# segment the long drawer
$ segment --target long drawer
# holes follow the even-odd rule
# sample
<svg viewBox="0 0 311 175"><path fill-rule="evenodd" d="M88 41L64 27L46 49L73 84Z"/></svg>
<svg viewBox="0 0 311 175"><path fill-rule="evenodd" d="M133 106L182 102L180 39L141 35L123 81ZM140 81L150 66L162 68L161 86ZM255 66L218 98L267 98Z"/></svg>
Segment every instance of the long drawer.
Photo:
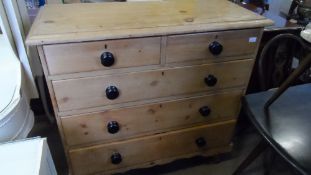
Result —
<svg viewBox="0 0 311 175"><path fill-rule="evenodd" d="M232 120L221 123L190 128L182 130L176 131L145 137L107 144L99 145L85 148L70 150L69 153L74 174L77 175L91 174L103 171L107 171L115 169L133 166L143 163L148 163L152 164L153 161L179 156L195 153L201 153L219 147L229 145L234 128L235 120Z"/></svg>
<svg viewBox="0 0 311 175"><path fill-rule="evenodd" d="M92 71L113 69L117 68L134 67L148 65L155 65L160 63L160 45L161 37L155 37L153 38L146 38L130 39L114 40L93 42L75 43L48 45L43 46L44 52L46 56L46 61L48 68L49 74L53 75L62 74L83 72Z"/></svg>
<svg viewBox="0 0 311 175"><path fill-rule="evenodd" d="M253 61L251 58L246 60L236 61L206 65L193 66L174 68L168 68L157 70L130 73L126 74L112 75L74 79L52 81L59 111L63 111L84 108L95 107L149 99L201 92L226 88L230 87L245 86L248 80L249 71L251 70Z"/></svg>
<svg viewBox="0 0 311 175"><path fill-rule="evenodd" d="M112 110L92 114L66 117L61 118L64 133L66 137L66 141L68 145L74 145L100 141L112 141L130 138L134 136L138 136L155 133L192 126L195 124L204 123L208 123L235 118L238 114L240 107L240 99L242 94L242 90L235 90L228 92L204 96L194 97L190 98L147 105L136 107Z"/></svg>
<svg viewBox="0 0 311 175"><path fill-rule="evenodd" d="M256 49L258 42L258 38L260 34L261 29L249 29L245 30L238 30L219 32L215 32L196 34L179 35L171 36L167 37L166 62L169 63L191 61L204 60L208 62L216 62L235 59L239 58L232 56L251 55L255 54Z"/></svg>

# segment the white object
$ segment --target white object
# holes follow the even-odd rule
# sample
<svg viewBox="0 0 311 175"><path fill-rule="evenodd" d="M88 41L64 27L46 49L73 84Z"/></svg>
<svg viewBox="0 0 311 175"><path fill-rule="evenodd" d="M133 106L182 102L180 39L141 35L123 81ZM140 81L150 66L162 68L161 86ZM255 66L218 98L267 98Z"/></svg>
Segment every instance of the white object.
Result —
<svg viewBox="0 0 311 175"><path fill-rule="evenodd" d="M20 97L19 92L21 85L21 71L20 64L14 53L7 42L4 36L0 34L0 51L1 55L0 64L1 65L0 72L0 81L1 85L0 98L1 96L0 105L0 112L3 113L3 110L11 104L14 103L19 100ZM2 117L0 114L0 121L3 117L3 114Z"/></svg>
<svg viewBox="0 0 311 175"><path fill-rule="evenodd" d="M306 27L300 34L303 39L310 43L311 43L311 23L309 23Z"/></svg>
<svg viewBox="0 0 311 175"><path fill-rule="evenodd" d="M257 41L257 37L250 37L249 39L249 43L256 43Z"/></svg>
<svg viewBox="0 0 311 175"><path fill-rule="evenodd" d="M21 65L19 61L16 57L6 38L2 35L0 35L0 54L1 52L0 61L0 111L0 142L7 141L24 138L27 136L34 124L34 119L33 114L29 107L29 106L25 97L21 92L21 82L22 80Z"/></svg>
<svg viewBox="0 0 311 175"><path fill-rule="evenodd" d="M22 86L24 93L28 101L32 98L38 98L38 94L36 88L33 74L38 75L36 71L39 66L38 62L36 58L32 52L30 51L34 49L29 49L28 54L26 49L26 47L24 42L30 26L29 19L27 12L26 6L24 0L2 0L0 4L0 22L1 28L5 36L9 38L12 49L13 48L16 55L22 66L23 78L26 81L22 81L23 85Z"/></svg>
<svg viewBox="0 0 311 175"><path fill-rule="evenodd" d="M32 138L34 139L23 140L1 144L0 145L0 174L7 175L57 175L55 168L48 146L45 138Z"/></svg>

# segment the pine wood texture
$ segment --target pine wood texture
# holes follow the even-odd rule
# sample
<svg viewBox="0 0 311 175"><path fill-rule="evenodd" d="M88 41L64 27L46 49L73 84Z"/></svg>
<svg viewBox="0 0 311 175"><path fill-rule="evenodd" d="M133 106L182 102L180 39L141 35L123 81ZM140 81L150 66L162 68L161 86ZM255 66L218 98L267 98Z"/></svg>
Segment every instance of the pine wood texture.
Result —
<svg viewBox="0 0 311 175"><path fill-rule="evenodd" d="M53 75L70 73L89 72L89 71L106 70L120 68L133 67L151 65L155 65L160 64L160 37L156 37L152 38L129 39L119 40L103 41L95 42L73 43L67 44L47 45L43 47L47 59L46 60L49 70L49 74ZM108 67L103 66L100 59L102 52L108 52L112 53L115 59L115 62L112 66Z"/></svg>
<svg viewBox="0 0 311 175"><path fill-rule="evenodd" d="M142 168L147 168L152 167L156 165L161 165L170 163L175 161L179 159L187 159L192 158L199 155L204 157L215 156L222 154L230 153L231 152L233 148L233 144L229 144L229 145L215 147L215 148L205 150L198 153L199 152L194 152L187 154L178 155L173 157L165 158L164 158L150 162L146 162L130 166L117 169L109 170L96 173L96 175L108 175L117 174L121 172L126 172L130 170ZM127 173L122 173L125 174Z"/></svg>
<svg viewBox="0 0 311 175"><path fill-rule="evenodd" d="M27 44L32 45L36 45L58 43L87 41L137 37L154 36L211 31L250 28L258 28L273 24L272 21L265 18L240 7L228 1L222 0L170 0L168 1L137 2L117 3L106 3L64 4L66 5L55 4L47 5L41 9L33 24L28 36Z"/></svg>
<svg viewBox="0 0 311 175"><path fill-rule="evenodd" d="M71 116L61 118L64 132L66 136L66 141L68 145L86 144L96 142L110 142L123 139L146 135L155 134L161 132L188 127L199 124L204 124L217 122L226 120L236 118L240 109L240 99L242 96L242 90L236 90L228 92L204 96L193 97L189 98L171 101L166 101L149 105L109 110L98 113L94 113L86 115ZM110 134L107 130L107 124L111 121L117 121L120 126L120 131L114 134ZM212 110L209 116L202 116L199 112L199 108L207 106Z"/></svg>
<svg viewBox="0 0 311 175"><path fill-rule="evenodd" d="M232 87L245 86L247 82L248 75L251 70L253 59L246 59L248 60L235 61L223 63L210 64L197 66L192 66L176 68L162 69L154 71L135 72L127 74L113 75L75 79L52 81L59 110L62 111L93 107L131 102L156 98L195 93L226 88ZM117 87L120 94L118 98L110 101L106 96L105 89L112 85ZM216 86L211 87L207 86L205 83L204 78L211 74L218 78Z"/></svg>
<svg viewBox="0 0 311 175"><path fill-rule="evenodd" d="M62 4L62 0L45 0L45 3L48 4Z"/></svg>
<svg viewBox="0 0 311 175"><path fill-rule="evenodd" d="M187 61L207 60L209 62L217 62L222 61L233 60L238 58L238 56L246 55L253 56L257 47L258 42L257 42L259 34L262 29L250 29L246 30L238 30L219 32L213 32L196 34L180 35L175 35L167 37L166 59L166 63L173 63ZM215 41L219 42L223 46L223 50L221 54L216 56L211 53L208 48L210 43ZM254 40L251 43L250 40Z"/></svg>
<svg viewBox="0 0 311 175"><path fill-rule="evenodd" d="M64 3L68 3L66 4L73 3L81 3L81 0L64 0Z"/></svg>
<svg viewBox="0 0 311 175"><path fill-rule="evenodd" d="M272 25L272 21L253 13L225 0L161 0L145 2L69 4L61 5L49 4L41 9L29 33L26 44L37 46L63 143L70 169L74 175L119 173L135 168L143 168L170 162L182 158L187 158L197 155L217 155L231 150L231 139L240 107L240 98L245 92L255 59L264 26ZM113 53L116 60L112 67L104 67L100 61L100 55L106 51ZM209 52L209 43L216 41L223 45L223 52L216 57ZM108 100L105 92L107 87L112 85L118 88L120 95L116 100ZM108 133L107 124L111 121L118 121L121 130L114 134ZM122 162L116 166L112 164L110 158L113 152L119 152L122 156ZM212 87L207 86L204 80L209 75L214 75L217 79L216 85ZM212 109L208 117L201 116L199 109L205 105ZM199 148L195 141L200 137L206 140L207 145Z"/></svg>
<svg viewBox="0 0 311 175"><path fill-rule="evenodd" d="M190 154L201 154L211 149L224 146L229 145L235 124L235 120L228 120L228 121L221 123L206 125L175 131L165 133L151 136L117 142L78 149L70 150L70 156L72 161L73 171L75 175L79 175L92 174L103 171L110 171L116 169L128 167L147 162L152 165L154 161L162 159ZM121 153L122 158L122 162L117 165L112 164L110 157L115 152ZM206 145L202 147L198 147L195 140L199 138L204 138L206 142Z"/></svg>

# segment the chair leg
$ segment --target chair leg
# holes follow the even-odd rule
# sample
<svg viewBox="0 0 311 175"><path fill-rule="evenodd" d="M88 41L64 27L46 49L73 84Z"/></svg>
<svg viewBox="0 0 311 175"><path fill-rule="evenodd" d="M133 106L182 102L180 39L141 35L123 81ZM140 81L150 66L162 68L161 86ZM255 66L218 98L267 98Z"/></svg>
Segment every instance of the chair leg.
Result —
<svg viewBox="0 0 311 175"><path fill-rule="evenodd" d="M267 142L266 141L262 139L260 142L252 151L247 157L239 166L235 171L233 174L234 175L238 175L245 169L260 155L268 146Z"/></svg>
<svg viewBox="0 0 311 175"><path fill-rule="evenodd" d="M273 164L274 166L273 162L274 162L276 158L276 154L277 155L275 151L270 146L270 149L267 149L269 150L265 152L265 155L263 160L264 168L264 175L270 175L270 171L271 171Z"/></svg>

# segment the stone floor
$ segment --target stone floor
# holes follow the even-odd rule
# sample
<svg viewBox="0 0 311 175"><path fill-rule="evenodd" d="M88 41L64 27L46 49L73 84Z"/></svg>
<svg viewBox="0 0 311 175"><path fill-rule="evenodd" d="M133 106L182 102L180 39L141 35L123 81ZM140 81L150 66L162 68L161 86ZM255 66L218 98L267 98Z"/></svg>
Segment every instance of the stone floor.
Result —
<svg viewBox="0 0 311 175"><path fill-rule="evenodd" d="M259 142L260 138L253 128L249 128L241 132L243 133L235 137L234 141L235 145L232 153L212 158L197 157L189 159L179 160L166 165L152 167L147 169L134 170L121 174L124 175L231 175L239 164L248 154L254 147ZM33 136L48 137L48 142L57 170L60 175L67 175L67 167L62 147L56 126L51 126L45 122L37 122L31 134ZM264 174L264 162L268 162L271 175L292 175L296 174L290 168L278 155L273 160L271 155L277 155L271 153L271 150L265 153L254 162L243 174L248 175L259 175Z"/></svg>

